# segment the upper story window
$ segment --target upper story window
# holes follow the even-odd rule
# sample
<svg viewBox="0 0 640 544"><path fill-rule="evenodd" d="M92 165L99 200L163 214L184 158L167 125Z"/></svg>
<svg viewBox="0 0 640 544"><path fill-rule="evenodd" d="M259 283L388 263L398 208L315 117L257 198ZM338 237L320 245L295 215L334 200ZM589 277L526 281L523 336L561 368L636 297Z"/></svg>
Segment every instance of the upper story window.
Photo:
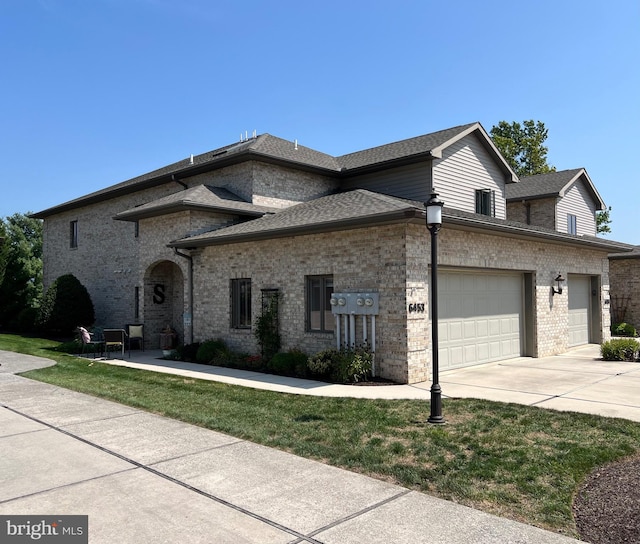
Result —
<svg viewBox="0 0 640 544"><path fill-rule="evenodd" d="M237 329L250 329L252 324L251 305L251 279L244 278L240 279L231 279L231 327Z"/></svg>
<svg viewBox="0 0 640 544"><path fill-rule="evenodd" d="M74 220L70 222L70 248L77 248L78 246L78 220Z"/></svg>
<svg viewBox="0 0 640 544"><path fill-rule="evenodd" d="M476 209L476 213L477 213L493 217L495 217L495 191L491 190L484 189L480 189L475 191Z"/></svg>
<svg viewBox="0 0 640 544"><path fill-rule="evenodd" d="M306 316L307 330L314 332L333 332L335 327L335 320L331 311L330 301L333 290L333 275L318 275L316 276L307 276L306 281L306 289L307 293L306 302Z"/></svg>
<svg viewBox="0 0 640 544"><path fill-rule="evenodd" d="M575 215L571 214L567 214L567 232L570 234L577 235L577 218Z"/></svg>

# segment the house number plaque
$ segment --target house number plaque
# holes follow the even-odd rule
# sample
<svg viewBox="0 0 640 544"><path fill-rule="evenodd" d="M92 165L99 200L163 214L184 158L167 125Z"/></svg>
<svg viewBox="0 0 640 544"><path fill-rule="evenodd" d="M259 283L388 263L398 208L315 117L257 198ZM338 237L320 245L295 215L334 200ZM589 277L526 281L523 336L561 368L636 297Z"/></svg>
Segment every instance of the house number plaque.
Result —
<svg viewBox="0 0 640 544"><path fill-rule="evenodd" d="M425 311L425 303L410 303L408 307L409 313L424 313Z"/></svg>

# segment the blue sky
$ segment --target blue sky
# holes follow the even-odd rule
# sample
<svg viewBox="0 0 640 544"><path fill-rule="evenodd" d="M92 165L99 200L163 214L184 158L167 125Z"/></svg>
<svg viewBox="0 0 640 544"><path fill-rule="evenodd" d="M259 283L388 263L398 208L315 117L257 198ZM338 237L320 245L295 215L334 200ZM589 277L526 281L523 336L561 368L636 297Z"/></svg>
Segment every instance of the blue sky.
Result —
<svg viewBox="0 0 640 544"><path fill-rule="evenodd" d="M499 121L541 120L548 129L548 161L559 170L584 166L606 203L612 207L612 239L640 245L637 160L640 155L640 1L544 0L533 2L458 0L402 0L244 1L203 0L0 0L0 158L3 170L0 198L0 217L44 209L182 159L239 140L241 132L267 132L335 156L479 120L488 132Z"/></svg>

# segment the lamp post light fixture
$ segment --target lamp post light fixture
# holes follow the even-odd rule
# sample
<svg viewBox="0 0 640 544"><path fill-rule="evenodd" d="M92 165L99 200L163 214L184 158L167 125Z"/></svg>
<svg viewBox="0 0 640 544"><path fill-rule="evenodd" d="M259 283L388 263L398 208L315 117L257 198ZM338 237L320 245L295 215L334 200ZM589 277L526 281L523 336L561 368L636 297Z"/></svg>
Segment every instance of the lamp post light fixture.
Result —
<svg viewBox="0 0 640 544"><path fill-rule="evenodd" d="M443 202L438 199L437 193L432 193L429 200L425 203L426 211L426 225L431 235L431 309L432 357L432 380L430 406L430 414L427 422L434 424L444 424L445 420L442 414L442 391L439 382L438 323L438 304L437 299L438 295L437 284L437 236L442 224L442 214Z"/></svg>

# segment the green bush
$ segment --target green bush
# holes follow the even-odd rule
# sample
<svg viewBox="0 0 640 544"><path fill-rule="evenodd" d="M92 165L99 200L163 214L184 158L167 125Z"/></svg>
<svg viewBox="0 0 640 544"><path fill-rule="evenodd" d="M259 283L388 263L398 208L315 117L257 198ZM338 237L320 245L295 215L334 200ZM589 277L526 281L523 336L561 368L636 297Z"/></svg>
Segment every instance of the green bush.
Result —
<svg viewBox="0 0 640 544"><path fill-rule="evenodd" d="M339 383L352 383L366 380L370 376L372 367L373 355L371 351L365 347L360 347L356 348L344 349L338 350L334 349L322 351L310 357L307 362L307 366L310 372L320 378Z"/></svg>
<svg viewBox="0 0 640 544"><path fill-rule="evenodd" d="M65 335L71 335L78 326L90 327L95 321L94 307L87 290L73 274L67 274L56 279L44 295L39 316L39 324L44 331L59 333Z"/></svg>
<svg viewBox="0 0 640 544"><path fill-rule="evenodd" d="M337 366L335 362L339 356L340 351L333 349L321 351L309 357L307 361L307 367L309 371L317 377L323 379L327 378L328 379L332 371Z"/></svg>
<svg viewBox="0 0 640 544"><path fill-rule="evenodd" d="M603 359L609 361L633 361L637 360L640 349L640 343L633 339L613 339L601 344L601 354Z"/></svg>
<svg viewBox="0 0 640 544"><path fill-rule="evenodd" d="M307 354L295 349L282 353L276 353L268 362L266 366L267 371L280 375L304 377L306 375L307 361Z"/></svg>
<svg viewBox="0 0 640 544"><path fill-rule="evenodd" d="M228 352L228 349L225 343L221 340L208 340L201 343L196 352L196 362L203 364L209 364L214 365L219 363L215 362Z"/></svg>
<svg viewBox="0 0 640 544"><path fill-rule="evenodd" d="M342 350L338 365L334 372L334 377L336 381L341 383L346 382L355 382L364 381L370 376L372 367L373 355L368 349L363 348L350 349Z"/></svg>
<svg viewBox="0 0 640 544"><path fill-rule="evenodd" d="M200 348L200 343L197 342L195 343L179 346L174 350L176 358L181 361L192 362L196 362L198 349Z"/></svg>
<svg viewBox="0 0 640 544"><path fill-rule="evenodd" d="M623 322L624 323L615 324L611 326L611 331L614 336L637 337L637 333L636 329L631 324Z"/></svg>

